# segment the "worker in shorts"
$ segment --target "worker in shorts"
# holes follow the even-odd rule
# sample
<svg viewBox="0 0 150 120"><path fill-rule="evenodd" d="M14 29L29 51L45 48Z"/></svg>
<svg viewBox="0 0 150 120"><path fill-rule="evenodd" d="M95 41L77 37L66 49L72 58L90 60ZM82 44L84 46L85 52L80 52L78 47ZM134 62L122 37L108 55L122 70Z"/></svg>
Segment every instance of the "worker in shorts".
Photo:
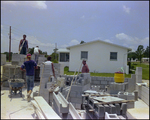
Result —
<svg viewBox="0 0 150 120"><path fill-rule="evenodd" d="M34 85L34 70L35 68L38 69L37 65L35 61L31 60L31 54L27 54L27 61L24 62L20 69L20 70L25 71L26 71L26 75L27 89L27 101L29 102L31 97L30 96L32 92Z"/></svg>

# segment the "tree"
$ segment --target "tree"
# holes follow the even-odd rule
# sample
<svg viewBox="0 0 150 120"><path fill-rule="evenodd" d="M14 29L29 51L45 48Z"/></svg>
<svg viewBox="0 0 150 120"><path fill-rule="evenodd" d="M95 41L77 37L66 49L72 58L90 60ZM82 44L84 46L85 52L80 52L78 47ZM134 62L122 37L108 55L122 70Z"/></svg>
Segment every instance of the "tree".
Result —
<svg viewBox="0 0 150 120"><path fill-rule="evenodd" d="M28 49L29 52L28 53L32 54L30 55L34 54L34 47Z"/></svg>
<svg viewBox="0 0 150 120"><path fill-rule="evenodd" d="M50 55L51 57L51 61L56 61L57 60L58 62L58 54L54 52ZM56 55L56 60L55 58Z"/></svg>
<svg viewBox="0 0 150 120"><path fill-rule="evenodd" d="M128 53L128 58L130 58L130 61L132 57L134 61L137 57L136 53L134 52L130 53Z"/></svg>
<svg viewBox="0 0 150 120"><path fill-rule="evenodd" d="M144 57L150 58L149 57L149 47L148 45L144 52Z"/></svg>
<svg viewBox="0 0 150 120"><path fill-rule="evenodd" d="M143 45L139 45L136 52L135 52L139 61L141 62L139 63L143 62L141 60L144 54L144 49Z"/></svg>
<svg viewBox="0 0 150 120"><path fill-rule="evenodd" d="M85 43L83 40L79 43L81 44Z"/></svg>

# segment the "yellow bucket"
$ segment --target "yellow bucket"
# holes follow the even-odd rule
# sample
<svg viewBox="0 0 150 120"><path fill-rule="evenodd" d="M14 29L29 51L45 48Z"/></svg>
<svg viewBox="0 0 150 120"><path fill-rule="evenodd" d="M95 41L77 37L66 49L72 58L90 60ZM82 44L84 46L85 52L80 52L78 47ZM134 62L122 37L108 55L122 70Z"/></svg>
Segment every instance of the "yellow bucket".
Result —
<svg viewBox="0 0 150 120"><path fill-rule="evenodd" d="M123 83L124 82L124 78L125 78L123 73L115 73L114 76L114 81L117 83Z"/></svg>

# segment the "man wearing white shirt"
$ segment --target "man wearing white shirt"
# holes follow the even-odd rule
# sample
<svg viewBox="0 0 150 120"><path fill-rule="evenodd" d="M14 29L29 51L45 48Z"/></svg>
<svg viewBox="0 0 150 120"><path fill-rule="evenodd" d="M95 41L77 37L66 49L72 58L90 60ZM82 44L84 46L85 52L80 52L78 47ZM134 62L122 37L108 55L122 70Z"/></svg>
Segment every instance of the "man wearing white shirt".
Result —
<svg viewBox="0 0 150 120"><path fill-rule="evenodd" d="M36 64L38 64L38 60L39 54L40 53L39 46L36 46L34 49L35 60Z"/></svg>

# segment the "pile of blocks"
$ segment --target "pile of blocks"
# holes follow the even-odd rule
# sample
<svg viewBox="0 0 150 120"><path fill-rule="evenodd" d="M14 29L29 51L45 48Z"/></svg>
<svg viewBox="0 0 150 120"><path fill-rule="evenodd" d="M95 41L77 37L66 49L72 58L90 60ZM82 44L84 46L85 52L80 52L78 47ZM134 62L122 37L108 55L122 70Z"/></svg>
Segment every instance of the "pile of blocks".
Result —
<svg viewBox="0 0 150 120"><path fill-rule="evenodd" d="M91 97L88 97L88 102L87 104L89 108L87 109L93 109L94 111L94 115L95 115L97 119L104 119L105 113L106 112L110 114L115 114L124 116L125 114L126 116L127 109L127 105L126 103L122 103L118 104L120 103L108 104L96 104L99 102L95 100Z"/></svg>
<svg viewBox="0 0 150 120"><path fill-rule="evenodd" d="M118 97L126 100L135 100L135 94L134 93L124 92L120 91L119 93L118 91ZM134 101L132 102L127 103L127 107L128 109L133 108L134 108Z"/></svg>
<svg viewBox="0 0 150 120"><path fill-rule="evenodd" d="M107 92L111 94L118 94L119 91L125 91L127 88L127 83L122 83L110 82L112 83L108 86L107 87Z"/></svg>
<svg viewBox="0 0 150 120"><path fill-rule="evenodd" d="M70 101L76 109L81 109L81 105L83 102L82 97L82 93L83 95L84 91L90 89L90 85L91 81L90 73L83 73L81 74L80 74L77 80L77 81L76 85L72 85L68 99L69 103ZM62 92L62 93L64 96L66 98L68 94L70 87L71 86L64 88Z"/></svg>

